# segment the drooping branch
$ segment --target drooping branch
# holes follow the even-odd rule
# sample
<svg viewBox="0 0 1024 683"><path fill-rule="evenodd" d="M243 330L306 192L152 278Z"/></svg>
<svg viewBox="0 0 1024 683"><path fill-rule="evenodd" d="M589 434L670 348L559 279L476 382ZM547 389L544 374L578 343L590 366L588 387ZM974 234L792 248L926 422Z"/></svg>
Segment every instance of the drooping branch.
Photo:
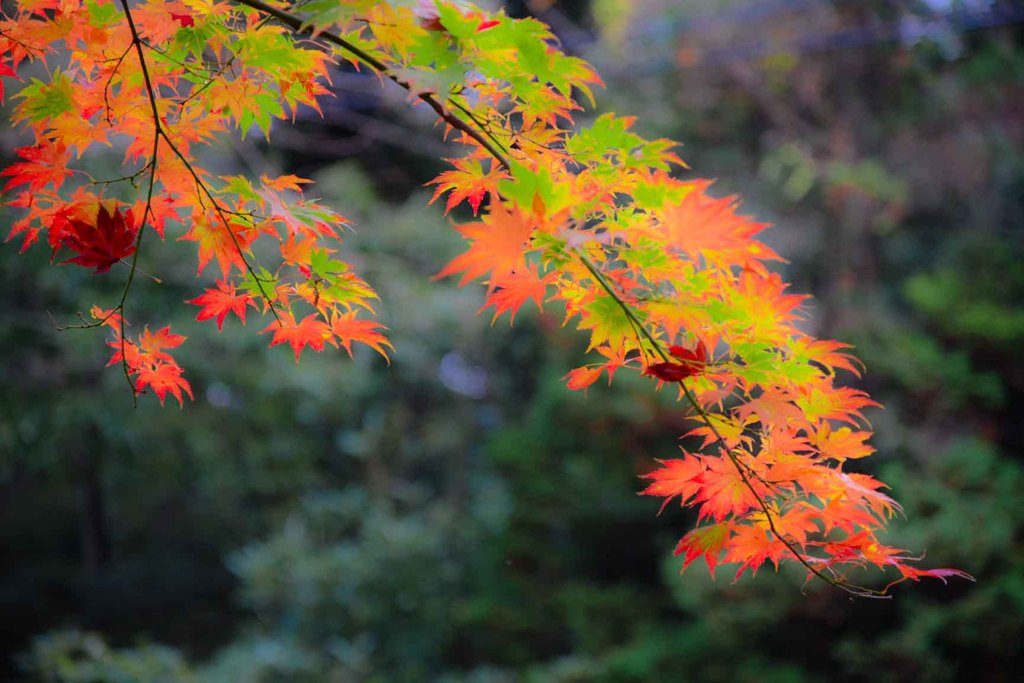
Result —
<svg viewBox="0 0 1024 683"><path fill-rule="evenodd" d="M458 117L430 93L416 91L411 84L393 73L387 65L335 33L314 29L297 16L266 4L260 0L233 0L239 4L252 8L274 18L294 31L326 42L340 48L429 105L441 120L471 138L490 154L506 170L512 170L509 160L499 148L502 144L493 137L486 127L470 110L456 102L452 102L452 107L465 115L468 121ZM810 574L843 591L855 596L881 598L890 597L883 592L848 583L825 574L791 541L780 532L773 513L751 479L749 468L728 444L706 410L701 406L688 386L680 379L679 384L686 401L715 438L722 452L734 466L743 485L753 496L772 533ZM596 282L614 301L629 321L633 328L644 340L665 362L671 359L663 342L649 330L632 306L617 293L594 262L578 249L574 249L571 254L580 261L591 274Z"/></svg>
<svg viewBox="0 0 1024 683"><path fill-rule="evenodd" d="M139 63L143 76L147 95L152 113L154 129L154 143L151 162L152 167L145 208L142 219L143 224L152 210L152 199L155 180L159 143L162 138L174 155L182 162L198 188L207 198L231 239L246 269L258 288L274 317L280 322L273 297L265 290L263 281L246 257L237 236L232 229L224 208L217 201L212 192L202 180L190 161L181 151L168 134L161 120L158 108L158 98L150 77L146 58L143 51L144 41L140 38L127 0L120 0L123 7L132 37L132 44L138 56ZM137 248L131 266L128 282L129 287L136 270L136 261L139 252ZM118 308L122 309L128 286ZM140 243L143 232L140 227L139 238ZM124 337L122 328L122 346Z"/></svg>
<svg viewBox="0 0 1024 683"><path fill-rule="evenodd" d="M678 180L669 173L680 161L668 140L645 140L629 131L632 119L608 114L575 133L565 123L579 107L572 95L601 82L588 64L559 52L545 27L440 2L436 21L390 5L371 8L364 18L371 34L322 31L301 16L303 10L270 0L235 0L237 10L204 17L174 16L185 28L197 21L219 28L219 37L182 56L138 10L133 18L130 0L119 0L125 16L99 17L91 26L117 31L116 52L95 44L85 59L94 67L53 81L56 103L44 84L29 95L14 119L36 123L37 146L18 151L26 161L2 173L30 186L17 197L17 205L30 207L29 217L12 228L29 245L46 229L52 246L79 251L73 262L109 270L108 260L84 251L98 244L131 270L117 308L92 314L118 334L112 345L132 388L193 395L180 367L161 351L185 340L166 329L127 341L123 310L138 268L144 226L163 232L164 219L192 215L197 222L184 238L198 240L200 272L215 254L225 278L189 303L204 306L196 319L240 317L261 298L274 316L272 345L288 343L298 359L303 347L323 350L326 342L349 351L356 340L386 356L389 343L376 322L355 319L356 309L377 295L318 243L345 220L314 201L289 202L284 193L301 193L302 177L261 178L261 188L242 176L223 176L219 187L191 155L190 141L255 122L268 132L271 119L301 103L317 108L328 61L351 62L391 81L432 108L447 135L454 131L472 151L433 181L452 207L467 200L476 212L485 196L492 199L483 219L458 228L473 245L444 268L441 275L462 272L462 283L487 276L487 306L514 314L527 300L561 299L608 362L572 370L569 388L583 388L620 367L643 367L643 374L680 385L678 400L698 423L705 442L695 451L647 476L656 481L643 494L682 499L716 521L685 535L676 552L686 552L685 567L702 553L711 571L722 557L754 571L766 562L798 561L814 577L854 595L880 597L887 593L848 584L842 566L896 567L906 578L968 576L956 569L915 569L907 552L878 544L874 536L897 506L870 476L840 472L843 460L870 455L869 432L838 429L835 422L861 423L860 409L873 403L864 392L833 385L836 369L858 370L839 342L809 338L793 323L801 297L783 293L787 285L766 268L775 253L752 236L765 226L735 212L734 199L712 199L701 182ZM134 160L150 152L141 170L113 181L89 181L101 187L150 175L139 226L111 225L102 193L84 192L72 204L57 194L71 152L46 130L62 130L74 141L107 142L107 130L64 105L63 93L84 83L103 99L110 129L132 122ZM248 246L265 232L279 238L283 267L273 274L260 267ZM267 44L236 39L264 28L263 39L282 48L262 63L250 52ZM52 211L84 213L87 221L53 222ZM25 38L46 33L30 27L52 21L38 16L21 28ZM695 351L672 345L681 334L699 337ZM233 267L252 278L237 295ZM77 22L53 29L81 41ZM726 344L728 353L710 359L705 345ZM172 104L178 106L177 124L160 116ZM291 302L315 309L299 321ZM56 191L37 202L38 191L52 180ZM278 284L284 266L295 269L295 279ZM111 108L129 101L132 120ZM154 194L158 171L163 194Z"/></svg>

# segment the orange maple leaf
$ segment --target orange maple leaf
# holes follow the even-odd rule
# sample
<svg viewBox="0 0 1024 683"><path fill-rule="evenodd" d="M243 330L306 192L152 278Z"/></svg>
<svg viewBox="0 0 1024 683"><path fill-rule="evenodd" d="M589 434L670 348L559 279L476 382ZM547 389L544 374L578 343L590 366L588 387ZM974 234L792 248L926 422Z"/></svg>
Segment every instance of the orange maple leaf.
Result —
<svg viewBox="0 0 1024 683"><path fill-rule="evenodd" d="M757 499L748 483L751 479L744 480L736 466L729 457L722 457L702 456L706 471L702 474L700 480L701 485L695 499L702 503L698 519L710 517L717 521L741 515L759 506Z"/></svg>
<svg viewBox="0 0 1024 683"><path fill-rule="evenodd" d="M661 467L642 476L653 481L647 488L642 491L640 495L665 496L660 511L676 496L680 496L680 506L684 505L700 492L702 485L701 478L705 471L705 467L700 457L693 456L684 452L684 458L659 461Z"/></svg>
<svg viewBox="0 0 1024 683"><path fill-rule="evenodd" d="M0 177L9 175L10 179L3 187L3 192L22 184L29 184L29 192L37 192L52 182L55 190L60 188L65 178L72 175L72 171L67 167L71 154L64 143L55 141L47 141L37 145L17 148L13 151L25 161L10 165L0 172Z"/></svg>
<svg viewBox="0 0 1024 683"><path fill-rule="evenodd" d="M429 203L433 203L445 192L450 191L445 210L446 214L464 200L468 201L476 216L480 206L488 192L494 192L499 180L508 176L499 166L492 163L490 171L484 172L482 163L476 159L446 159L457 168L442 173L427 184L438 185Z"/></svg>
<svg viewBox="0 0 1024 683"><path fill-rule="evenodd" d="M713 576L721 554L728 546L733 530L733 523L729 521L724 521L696 528L684 535L675 548L674 555L684 555L684 570L699 557L703 556L708 567L709 573Z"/></svg>
<svg viewBox="0 0 1024 683"><path fill-rule="evenodd" d="M334 315L330 321L329 331L337 340L331 339L332 343L339 344L352 356L351 342L359 342L371 347L381 355L390 365L390 360L385 347L392 349L394 348L388 339L376 329L386 329L383 324L373 321L356 319L357 311L351 311L347 313Z"/></svg>
<svg viewBox="0 0 1024 683"><path fill-rule="evenodd" d="M703 256L710 261L741 265L767 260L782 260L777 254L762 243L752 239L754 235L765 229L768 224L755 222L748 217L736 214L738 200L735 196L718 199L712 198L697 189L688 194L681 202L664 209L661 218L668 244L694 258Z"/></svg>
<svg viewBox="0 0 1024 683"><path fill-rule="evenodd" d="M147 366L139 370L135 384L136 392L140 393L147 387L152 388L163 406L166 393L171 393L183 407L182 391L194 400L194 396L189 382L182 377L183 369L175 363L158 362Z"/></svg>
<svg viewBox="0 0 1024 683"><path fill-rule="evenodd" d="M255 237L246 226L230 224L230 229L219 216L201 215L195 216L190 231L178 239L198 242L198 267L197 274L202 272L211 259L215 258L224 276L228 276L235 267L244 272L246 266L242 252L247 252Z"/></svg>
<svg viewBox="0 0 1024 683"><path fill-rule="evenodd" d="M504 312L510 312L510 326L514 321L515 315L526 301L533 300L541 310L544 298L547 292L547 288L552 280L551 276L542 277L538 274L537 267L530 263L526 267L499 277L494 277L490 279L491 290L487 297L485 305L480 308L478 313L491 306L495 307L492 325Z"/></svg>
<svg viewBox="0 0 1024 683"><path fill-rule="evenodd" d="M261 333L274 332L270 345L272 347L278 344L288 343L294 351L297 363L303 349L307 346L317 351L322 351L327 340L331 338L332 333L328 325L315 314L307 315L301 322L296 323L293 316L286 312L279 313L280 319L273 322L261 331Z"/></svg>
<svg viewBox="0 0 1024 683"><path fill-rule="evenodd" d="M524 247L533 232L533 223L514 206L508 208L501 202L491 202L489 213L482 221L458 226L457 230L472 243L469 250L450 261L434 278L441 278L461 272L460 287L474 279L490 274L492 281L507 277L516 271L525 267Z"/></svg>
<svg viewBox="0 0 1024 683"><path fill-rule="evenodd" d="M171 357L162 350L166 348L175 348L181 345L186 339L185 335L176 334L170 332L170 326L166 326L160 329L156 332L150 332L147 325L140 336L138 344L146 353L150 354L154 357L164 361L168 360Z"/></svg>
<svg viewBox="0 0 1024 683"><path fill-rule="evenodd" d="M604 370L604 366L585 366L572 369L563 379L567 379L567 387L571 390L576 390L585 389L597 381Z"/></svg>

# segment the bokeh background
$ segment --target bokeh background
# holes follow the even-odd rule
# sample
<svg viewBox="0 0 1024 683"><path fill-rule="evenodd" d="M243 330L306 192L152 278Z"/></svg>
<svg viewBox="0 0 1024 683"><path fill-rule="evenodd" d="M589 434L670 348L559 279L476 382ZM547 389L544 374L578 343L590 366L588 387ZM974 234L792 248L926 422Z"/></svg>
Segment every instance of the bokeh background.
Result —
<svg viewBox="0 0 1024 683"><path fill-rule="evenodd" d="M1015 681L1024 665L1024 471L1024 5L990 0L580 0L507 4L510 14L534 14L554 27L566 50L594 61L607 82L598 110L636 116L640 134L678 139L694 176L715 177L718 194L742 193L747 211L775 224L765 239L789 260L782 269L796 291L814 294L809 325L815 333L852 342L869 369L860 385L886 406L870 412L879 453L864 465L890 484L908 515L892 524L891 543L927 551L926 565L963 567L978 583L900 585L891 601L859 600L771 567L734 584L727 566L713 582L698 564L681 576L672 546L694 521L690 513L635 495L654 458L672 457L684 424L679 407L638 379L569 393L560 378L579 362L586 342L561 325L558 310L520 312L514 329L476 314L483 292L430 279L461 247L450 224L422 186L456 150L443 143L428 111L371 77L339 69L323 120L308 111L294 124L210 150L210 162L231 173L292 172L317 178L315 190L356 224L343 249L384 298L379 309L397 347L390 369L372 352L307 354L298 366L287 348L267 349L260 322L197 325L184 301L199 294L191 244L172 241L143 255L142 269L161 278L139 280L129 303L132 319L173 326L190 337L179 356L198 395L181 410L145 397L135 409L120 372L105 369L104 333L54 330L94 303L115 300L121 274L94 278L83 268L51 266L45 248L19 255L15 242L0 249L0 680L93 683L445 682L450 683L707 681ZM0 156L9 164L20 135L0 127ZM94 161L111 172L120 158L116 149Z"/></svg>

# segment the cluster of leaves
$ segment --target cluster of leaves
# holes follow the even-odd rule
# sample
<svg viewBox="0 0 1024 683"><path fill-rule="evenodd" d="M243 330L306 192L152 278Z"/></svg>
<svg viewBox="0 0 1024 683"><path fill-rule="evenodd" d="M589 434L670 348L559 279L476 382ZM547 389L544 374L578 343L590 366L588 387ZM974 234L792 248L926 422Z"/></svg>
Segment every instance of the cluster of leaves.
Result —
<svg viewBox="0 0 1024 683"><path fill-rule="evenodd" d="M702 556L712 571L719 562L738 563L737 577L767 563L798 562L813 576L858 595L886 594L848 581L849 567L895 569L895 580L968 575L956 569L917 569L906 551L884 545L878 534L899 507L869 475L843 472L844 463L872 454L863 408L876 405L863 391L838 385L836 373L860 371L842 343L812 338L800 328L802 302L767 265L781 258L754 237L767 226L741 214L736 197L714 198L708 181L678 179L671 171L683 166L670 140L646 140L631 131L632 119L605 114L588 127L572 130L573 116L600 80L587 63L562 53L545 25L438 1L409 8L370 0L315 0L294 11L286 2L189 0L132 2L25 0L0 25L0 67L12 73L27 59L45 62L58 44L72 62L21 89L14 120L32 131L36 144L18 151L24 161L7 169L9 204L29 209L11 232L29 246L46 230L51 247L76 252L69 261L103 272L131 256L124 292L115 308L93 314L115 331L115 354L136 392L150 386L160 398L191 393L180 368L166 352L184 340L165 328L132 341L126 336L124 310L144 236L152 228L163 238L167 222L189 226L179 239L197 241L199 270L215 259L224 279L189 303L202 306L198 319L243 317L251 305L271 317L271 345L286 343L295 351L364 343L385 356L390 345L374 321L359 319L376 295L332 250L345 219L302 195L303 179L222 177L197 166L192 150L225 130L261 128L325 93L329 62L342 60L376 71L431 108L467 151L433 182L450 209L466 200L480 220L458 227L470 246L438 274L487 282L486 307L511 318L527 302L559 302L599 359L567 374L569 388L581 389L623 370L641 373L673 388L697 425L689 434L697 445L650 473L646 494L697 506L701 525L683 537L676 550L687 565ZM125 147L126 176L100 181L68 165L93 145L116 144ZM132 206L110 201L103 192L123 182L143 187ZM279 247L273 269L257 261L253 245L264 236Z"/></svg>
<svg viewBox="0 0 1024 683"><path fill-rule="evenodd" d="M197 242L198 272L215 260L223 279L190 302L202 306L198 319L216 318L220 326L229 312L243 320L250 305L272 315L272 344L289 343L297 354L307 346L320 351L329 343L350 349L353 341L363 341L385 354L388 345L375 322L356 319L359 309L372 311L373 290L333 254L346 220L326 207L301 197L304 180L293 176L263 178L257 185L244 178L218 175L197 165L193 150L223 132L257 126L268 133L271 119L302 104L317 107L316 97L326 91L328 54L296 44L288 30L223 3L157 1L130 5L110 2L25 2L0 23L3 73L12 76L24 61L41 61L49 70L49 80L34 79L19 91L13 122L29 128L35 144L16 150L22 161L5 169L7 204L27 209L23 218L14 224L8 238L20 236L25 250L45 231L54 254L65 248L78 255L66 260L103 273L129 257L129 275L121 301L94 324L116 322L118 345L125 334L124 308L143 240L151 229L163 240L168 224L188 226L177 239ZM189 393L189 384L164 351L157 383L151 382L151 364L120 355L136 393L151 385L162 401L168 385ZM124 148L124 176L99 180L71 165L95 146ZM280 258L272 269L257 263L253 247L262 237L276 242ZM134 202L128 206L107 195L124 184L141 187ZM65 68L50 63L68 58Z"/></svg>

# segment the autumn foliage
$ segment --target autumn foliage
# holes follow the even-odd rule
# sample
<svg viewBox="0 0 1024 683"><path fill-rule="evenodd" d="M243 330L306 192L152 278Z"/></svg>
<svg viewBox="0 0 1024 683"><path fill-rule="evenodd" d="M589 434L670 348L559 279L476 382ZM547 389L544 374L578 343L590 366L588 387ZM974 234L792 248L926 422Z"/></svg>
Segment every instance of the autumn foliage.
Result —
<svg viewBox="0 0 1024 683"><path fill-rule="evenodd" d="M468 247L437 275L486 283L485 309L511 318L527 303L553 304L588 338L591 361L567 372L568 387L580 390L620 372L637 372L676 395L691 424L681 452L658 462L642 493L696 508L700 524L678 542L684 566L702 557L713 572L720 562L737 564L736 577L770 563L799 562L809 574L858 595L884 595L848 580L851 567L891 570L889 581L968 575L955 569L919 569L909 552L884 545L878 536L899 506L872 476L844 471L845 463L872 454L864 409L877 404L842 380L859 376L860 366L842 343L810 337L801 326L805 297L791 293L770 265L781 258L756 237L766 226L744 214L736 197L715 198L708 181L686 177L672 141L644 139L632 131L633 119L606 114L579 128L572 119L602 82L589 64L563 53L545 25L439 0L409 8L368 0L315 0L295 7L277 0L20 0L0 22L0 75L19 83L13 121L33 139L3 173L5 202L24 211L8 233L26 249L45 239L56 260L124 281L123 294L109 309L93 308L94 323L111 331L112 365L121 366L134 392L185 400L192 388L170 352L186 340L165 326L130 336L126 317L140 253L166 239L195 242L198 273L212 267L220 279L190 300L200 321L262 315L259 330L294 353L367 345L386 358L392 347L372 317L375 292L345 261L340 245L346 218L305 195L306 180L292 176L258 179L221 175L200 165L195 151L223 134L262 130L303 106L317 108L336 62L374 71L407 91L412 105L433 109L445 134L466 149L432 184L448 210L466 201L477 219L457 227ZM97 146L123 152L123 176L98 179L77 166Z"/></svg>

